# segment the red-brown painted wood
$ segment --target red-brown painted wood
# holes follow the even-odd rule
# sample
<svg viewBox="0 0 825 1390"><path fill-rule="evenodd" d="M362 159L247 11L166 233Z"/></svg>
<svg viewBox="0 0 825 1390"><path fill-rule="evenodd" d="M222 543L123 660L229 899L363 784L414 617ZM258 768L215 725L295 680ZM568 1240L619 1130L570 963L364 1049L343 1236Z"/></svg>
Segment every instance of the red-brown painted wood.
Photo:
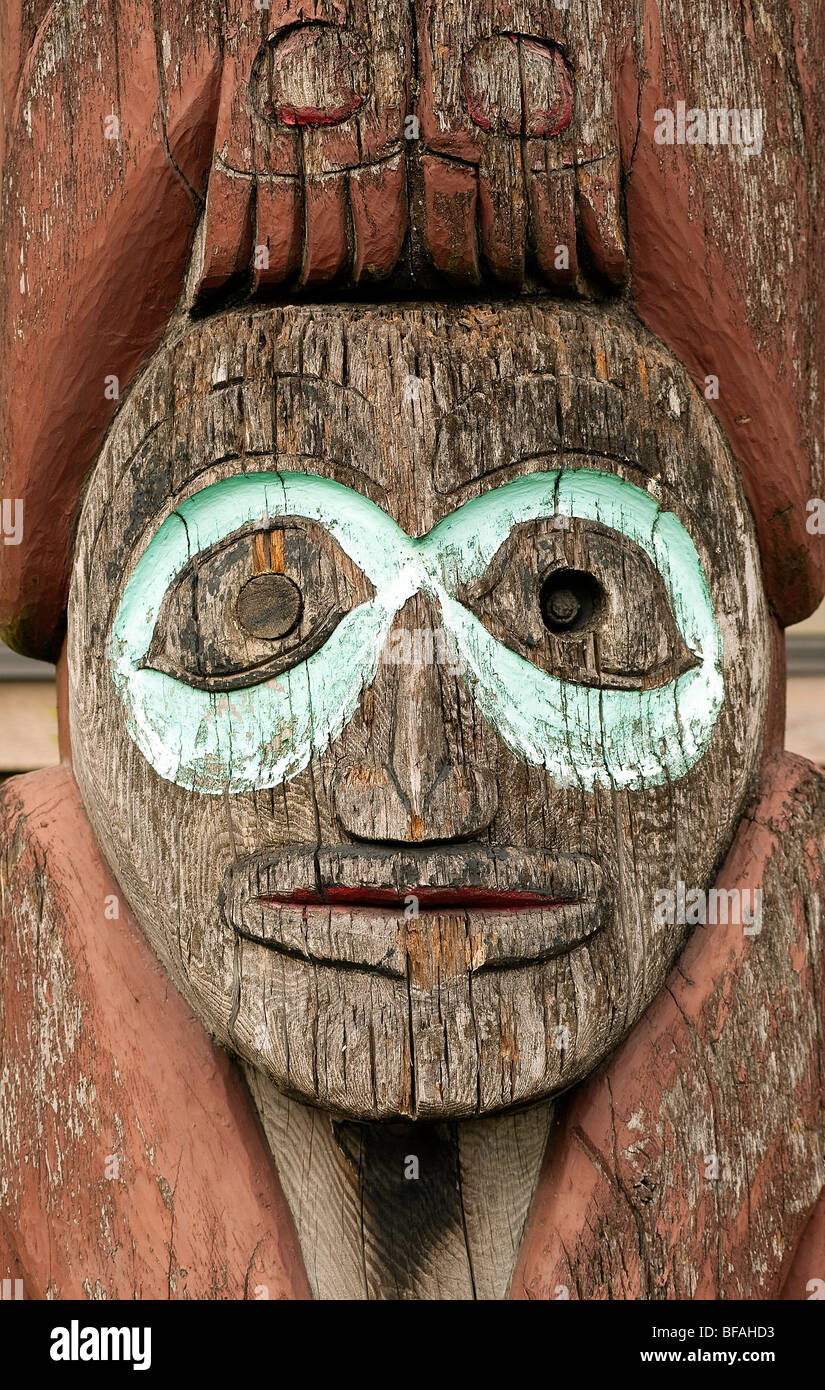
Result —
<svg viewBox="0 0 825 1390"><path fill-rule="evenodd" d="M825 1269L825 1235L820 1188L809 1181L825 1111L819 1033L803 1031L803 1012L812 1005L820 1027L825 1007L825 972L815 932L825 861L810 806L825 796L825 776L803 760L786 754L772 759L760 801L743 821L716 886L730 888L765 884L765 947L785 972L781 987L749 967L756 941L737 924L698 927L660 996L617 1053L571 1095L551 1136L512 1285L513 1298L805 1298L804 1281ZM794 936L787 938L780 921L770 922L771 882L786 883L793 903ZM706 1153L694 1137L704 1133L720 1161L720 1179L705 1178ZM777 1098L788 1082L791 1056L796 1078L794 1093ZM765 1019L765 1035L755 1042L752 1019Z"/></svg>
<svg viewBox="0 0 825 1390"><path fill-rule="evenodd" d="M0 1165L7 1187L0 1224L0 1274L22 1277L28 1298L306 1298L308 1289L291 1217L240 1075L226 1054L213 1045L156 962L100 857L70 770L61 766L8 781L0 797L0 836L9 873L2 887L0 1036L6 1069L4 1108L15 1120L3 1128L14 1150L3 1153ZM38 932L14 907L34 892L39 904ZM120 917L106 915L116 901Z"/></svg>
<svg viewBox="0 0 825 1390"><path fill-rule="evenodd" d="M232 0L219 27L206 3L166 5L159 22L148 0L124 0L115 11L94 0L79 28L67 8L19 1L4 15L2 273L1 375L10 385L1 415L0 495L25 502L24 543L0 548L0 630L20 651L55 658L62 634L72 528L82 484L116 407L105 380L116 376L121 397L161 335L180 290L208 180L203 288L214 293L238 276L257 290L316 293L319 286L385 278L401 265L408 225L423 258L412 270L484 291L572 284L581 254L608 285L621 286L632 269L631 299L642 320L684 360L701 390L707 374L720 377L719 400L711 400L739 460L759 530L769 596L783 625L808 615L825 591L825 548L806 530L808 500L825 492L822 373L812 367L825 356L825 317L815 253L820 217L815 170L825 19L810 10L793 19L782 0L750 13L724 44L703 43L709 23L722 23L726 6L707 0L678 21L659 0L647 0L638 21L629 0L601 0L588 6L586 21L532 0L516 41L506 6L475 0L458 24L436 0L416 0L415 49L409 8L398 0L383 6L384 27L372 24L377 0L314 7L312 16L282 0L263 11ZM653 139L656 110L681 100L745 102L764 107L765 155L734 164L728 151L658 146ZM519 110L488 112L476 99L482 56L495 88L517 48L522 60ZM292 120L290 98L314 80L318 92ZM406 114L419 118L418 139L405 139ZM341 71L327 72L318 57L334 52ZM118 139L107 139L105 122L119 120ZM569 246L569 265L558 265L557 245ZM254 263L260 245L269 249L269 266ZM249 225L252 196L258 197L257 227ZM383 80L374 84L379 46Z"/></svg>

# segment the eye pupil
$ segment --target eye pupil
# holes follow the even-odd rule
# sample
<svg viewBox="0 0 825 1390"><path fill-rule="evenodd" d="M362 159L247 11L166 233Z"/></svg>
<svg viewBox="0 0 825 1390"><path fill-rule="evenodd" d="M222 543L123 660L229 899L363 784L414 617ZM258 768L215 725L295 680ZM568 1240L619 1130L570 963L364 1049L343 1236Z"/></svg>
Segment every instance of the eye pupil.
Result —
<svg viewBox="0 0 825 1390"><path fill-rule="evenodd" d="M554 633L578 631L586 627L604 604L604 591L594 576L584 571L564 569L555 571L546 577L540 589L539 600L543 622L549 631Z"/></svg>
<svg viewBox="0 0 825 1390"><path fill-rule="evenodd" d="M276 639L285 637L296 627L300 619L303 607L301 590L289 577L279 573L264 573L255 576L242 587L237 602L237 616L242 627L252 636L262 639Z"/></svg>
<svg viewBox="0 0 825 1390"><path fill-rule="evenodd" d="M581 603L573 591L569 589L564 589L554 592L550 597L548 603L548 612L550 617L558 623L568 625L578 616L581 610Z"/></svg>

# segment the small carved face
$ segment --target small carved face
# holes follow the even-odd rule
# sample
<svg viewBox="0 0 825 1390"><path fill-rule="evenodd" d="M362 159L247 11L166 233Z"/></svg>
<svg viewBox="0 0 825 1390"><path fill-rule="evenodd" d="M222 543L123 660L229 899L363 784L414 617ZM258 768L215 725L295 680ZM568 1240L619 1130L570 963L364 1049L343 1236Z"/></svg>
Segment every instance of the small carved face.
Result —
<svg viewBox="0 0 825 1390"><path fill-rule="evenodd" d="M354 1117L469 1116L557 1092L587 1074L643 1014L684 942L686 928L659 921L656 892L683 884L705 889L728 848L758 765L768 669L765 608L752 529L733 462L708 410L671 357L624 320L597 310L528 306L289 309L222 315L169 337L119 413L92 477L81 515L69 612L72 744L78 782L100 843L151 945L188 1001L217 1038L291 1094Z"/></svg>

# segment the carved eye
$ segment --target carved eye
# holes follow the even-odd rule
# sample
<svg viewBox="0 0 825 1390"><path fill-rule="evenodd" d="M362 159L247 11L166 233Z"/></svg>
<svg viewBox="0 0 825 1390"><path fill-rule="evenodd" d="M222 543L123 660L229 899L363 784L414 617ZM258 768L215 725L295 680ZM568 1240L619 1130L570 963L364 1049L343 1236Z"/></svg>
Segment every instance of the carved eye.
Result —
<svg viewBox="0 0 825 1390"><path fill-rule="evenodd" d="M250 636L267 640L283 639L293 631L300 620L303 607L303 595L299 586L285 574L272 572L256 574L245 583L238 596L237 605L237 616L241 626Z"/></svg>
<svg viewBox="0 0 825 1390"><path fill-rule="evenodd" d="M375 594L373 586L321 525L299 518L284 518L267 530L259 529L231 537L194 557L176 578L163 599L151 644L142 665L170 675L199 689L222 692L263 683L303 661L324 644L346 613Z"/></svg>
<svg viewBox="0 0 825 1390"><path fill-rule="evenodd" d="M603 616L606 599L605 592L595 576L585 571L563 568L551 571L543 581L539 591L539 603L544 624L548 631L557 635L564 633L582 633Z"/></svg>
<svg viewBox="0 0 825 1390"><path fill-rule="evenodd" d="M250 76L250 94L253 107L263 119L272 124L282 123L289 127L336 125L348 120L361 108L372 87L367 47L362 37L352 30L325 23L302 23L267 42L258 53Z"/></svg>
<svg viewBox="0 0 825 1390"><path fill-rule="evenodd" d="M547 672L567 681L610 689L645 689L663 685L699 663L681 637L670 609L663 579L644 551L628 539L594 523L566 519L563 531L547 520L517 526L495 556L483 578L458 595L497 639Z"/></svg>

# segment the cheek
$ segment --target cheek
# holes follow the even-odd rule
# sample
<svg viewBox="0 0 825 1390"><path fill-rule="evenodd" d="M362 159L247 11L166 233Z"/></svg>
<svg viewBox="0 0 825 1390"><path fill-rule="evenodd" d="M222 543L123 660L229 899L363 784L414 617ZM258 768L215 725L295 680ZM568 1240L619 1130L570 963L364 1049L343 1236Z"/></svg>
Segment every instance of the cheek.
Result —
<svg viewBox="0 0 825 1390"><path fill-rule="evenodd" d="M346 616L319 652L265 683L223 694L210 694L155 670L137 668L133 654L113 640L113 672L128 732L146 759L161 777L184 789L218 797L280 787L304 769L354 715L363 689L374 679L389 618L378 602L364 604Z"/></svg>
<svg viewBox="0 0 825 1390"><path fill-rule="evenodd" d="M233 833L226 800L185 791L156 775L126 731L120 702L104 672L99 680L90 682L73 704L73 740L75 771L90 821L106 858L146 938L185 996L189 981L207 979L209 997L216 1001L231 994L232 968L231 936L224 928L219 903L221 885L226 868L233 858ZM97 722L91 719L91 709L97 709ZM81 731L92 727L91 738Z"/></svg>
<svg viewBox="0 0 825 1390"><path fill-rule="evenodd" d="M737 798L722 794L720 789L728 785L726 759L708 756L689 776L670 786L612 799L610 808L615 819L612 835L606 824L608 808L602 805L599 819L602 863L612 880L616 914L616 949L625 952L631 975L637 974L642 991L647 990L646 980L657 986L674 961L695 924L685 920L664 920L660 910L663 897L680 893L679 885L703 893L712 886L736 831L741 809Z"/></svg>

